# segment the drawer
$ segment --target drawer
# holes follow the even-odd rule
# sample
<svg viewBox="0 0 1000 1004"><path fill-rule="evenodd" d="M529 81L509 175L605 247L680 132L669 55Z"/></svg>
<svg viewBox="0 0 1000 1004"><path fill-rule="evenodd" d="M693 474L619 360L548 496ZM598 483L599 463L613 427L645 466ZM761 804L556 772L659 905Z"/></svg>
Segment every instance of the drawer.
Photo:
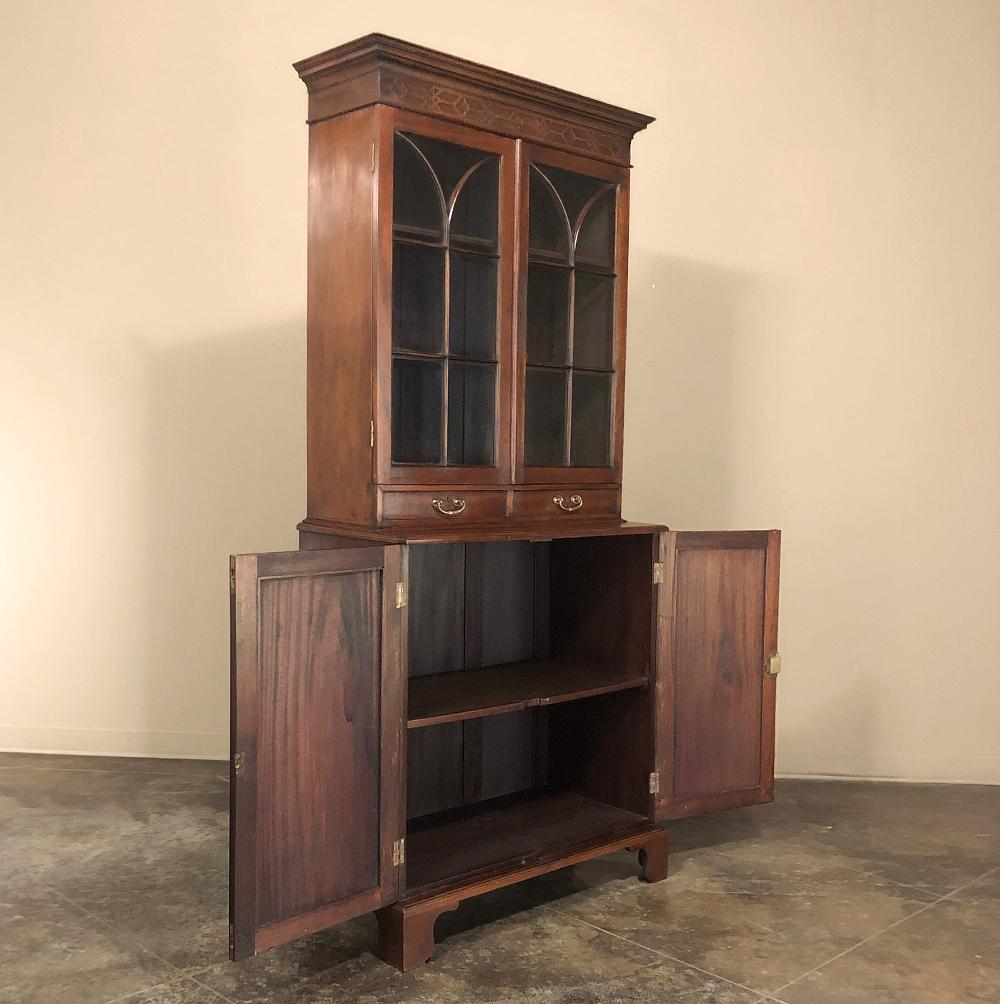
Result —
<svg viewBox="0 0 1000 1004"><path fill-rule="evenodd" d="M541 519L601 517L618 516L620 512L618 488L583 488L562 487L556 488L521 490L514 492L512 517Z"/></svg>
<svg viewBox="0 0 1000 1004"><path fill-rule="evenodd" d="M404 520L411 521L440 520L444 522L461 523L503 519L506 514L506 491L466 491L459 488L437 491L384 491L382 497L382 523Z"/></svg>

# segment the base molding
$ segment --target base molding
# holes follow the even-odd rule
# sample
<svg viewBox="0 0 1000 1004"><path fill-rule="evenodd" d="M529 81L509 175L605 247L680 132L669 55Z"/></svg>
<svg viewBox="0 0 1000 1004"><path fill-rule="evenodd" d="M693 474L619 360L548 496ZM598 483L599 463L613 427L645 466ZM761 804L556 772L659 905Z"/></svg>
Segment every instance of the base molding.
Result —
<svg viewBox="0 0 1000 1004"><path fill-rule="evenodd" d="M982 784L1000 785L1000 755L967 757L935 754L907 754L791 753L781 749L775 776L781 778L801 778L878 781L913 783Z"/></svg>
<svg viewBox="0 0 1000 1004"><path fill-rule="evenodd" d="M211 760L229 760L229 734L151 731L51 728L34 728L0 725L0 751L9 752L87 755L129 757Z"/></svg>
<svg viewBox="0 0 1000 1004"><path fill-rule="evenodd" d="M638 854L641 880L658 883L668 876L668 830L651 825L635 828L631 835L605 840L596 840L574 850L556 854L538 863L502 868L493 874L445 883L441 891L420 894L375 911L378 927L377 956L404 973L418 968L429 960L434 950L434 925L440 915L457 909L463 900L622 849Z"/></svg>

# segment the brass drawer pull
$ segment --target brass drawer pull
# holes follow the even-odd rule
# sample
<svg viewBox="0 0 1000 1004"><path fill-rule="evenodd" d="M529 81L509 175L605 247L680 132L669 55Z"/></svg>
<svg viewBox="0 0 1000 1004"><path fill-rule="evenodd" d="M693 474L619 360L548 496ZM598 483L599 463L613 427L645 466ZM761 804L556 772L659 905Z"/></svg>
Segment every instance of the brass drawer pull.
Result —
<svg viewBox="0 0 1000 1004"><path fill-rule="evenodd" d="M579 509L583 506L583 500L580 495L574 494L569 497L568 501L562 496L555 496L552 502L565 512L573 512Z"/></svg>
<svg viewBox="0 0 1000 1004"><path fill-rule="evenodd" d="M466 501L464 498L454 497L456 498L442 500L437 498L432 499L432 507L439 513L446 516L454 516L463 512L466 507ZM454 508L446 508L449 502Z"/></svg>

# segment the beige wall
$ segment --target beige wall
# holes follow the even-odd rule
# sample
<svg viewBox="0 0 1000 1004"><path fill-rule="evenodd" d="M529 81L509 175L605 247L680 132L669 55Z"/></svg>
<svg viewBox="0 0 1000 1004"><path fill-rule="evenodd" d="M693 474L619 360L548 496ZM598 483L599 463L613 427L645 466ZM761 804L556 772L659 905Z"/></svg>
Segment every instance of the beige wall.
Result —
<svg viewBox="0 0 1000 1004"><path fill-rule="evenodd" d="M778 768L783 771L1000 781L1000 4L988 2L646 2L619 5L512 0L500 5L384 2L373 19L366 4L114 0L1 3L2 130L0 253L0 747L225 756L227 723L227 553L292 547L304 503L305 93L289 62L376 28L657 115L659 121L635 142L625 511L688 528L783 527L784 542Z"/></svg>

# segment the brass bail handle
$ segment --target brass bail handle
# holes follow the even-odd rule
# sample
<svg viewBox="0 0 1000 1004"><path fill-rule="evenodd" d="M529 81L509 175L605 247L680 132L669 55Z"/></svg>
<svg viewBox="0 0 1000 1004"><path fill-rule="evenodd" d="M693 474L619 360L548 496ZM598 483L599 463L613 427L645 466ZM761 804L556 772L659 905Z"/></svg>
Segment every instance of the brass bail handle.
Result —
<svg viewBox="0 0 1000 1004"><path fill-rule="evenodd" d="M570 495L568 502L564 496L555 496L552 502L565 512L573 512L579 509L583 506L583 499L579 494Z"/></svg>
<svg viewBox="0 0 1000 1004"><path fill-rule="evenodd" d="M436 498L432 499L432 507L439 513L446 516L454 516L463 512L466 507L466 499L458 497L454 497L449 500ZM450 502L451 508L447 508Z"/></svg>

